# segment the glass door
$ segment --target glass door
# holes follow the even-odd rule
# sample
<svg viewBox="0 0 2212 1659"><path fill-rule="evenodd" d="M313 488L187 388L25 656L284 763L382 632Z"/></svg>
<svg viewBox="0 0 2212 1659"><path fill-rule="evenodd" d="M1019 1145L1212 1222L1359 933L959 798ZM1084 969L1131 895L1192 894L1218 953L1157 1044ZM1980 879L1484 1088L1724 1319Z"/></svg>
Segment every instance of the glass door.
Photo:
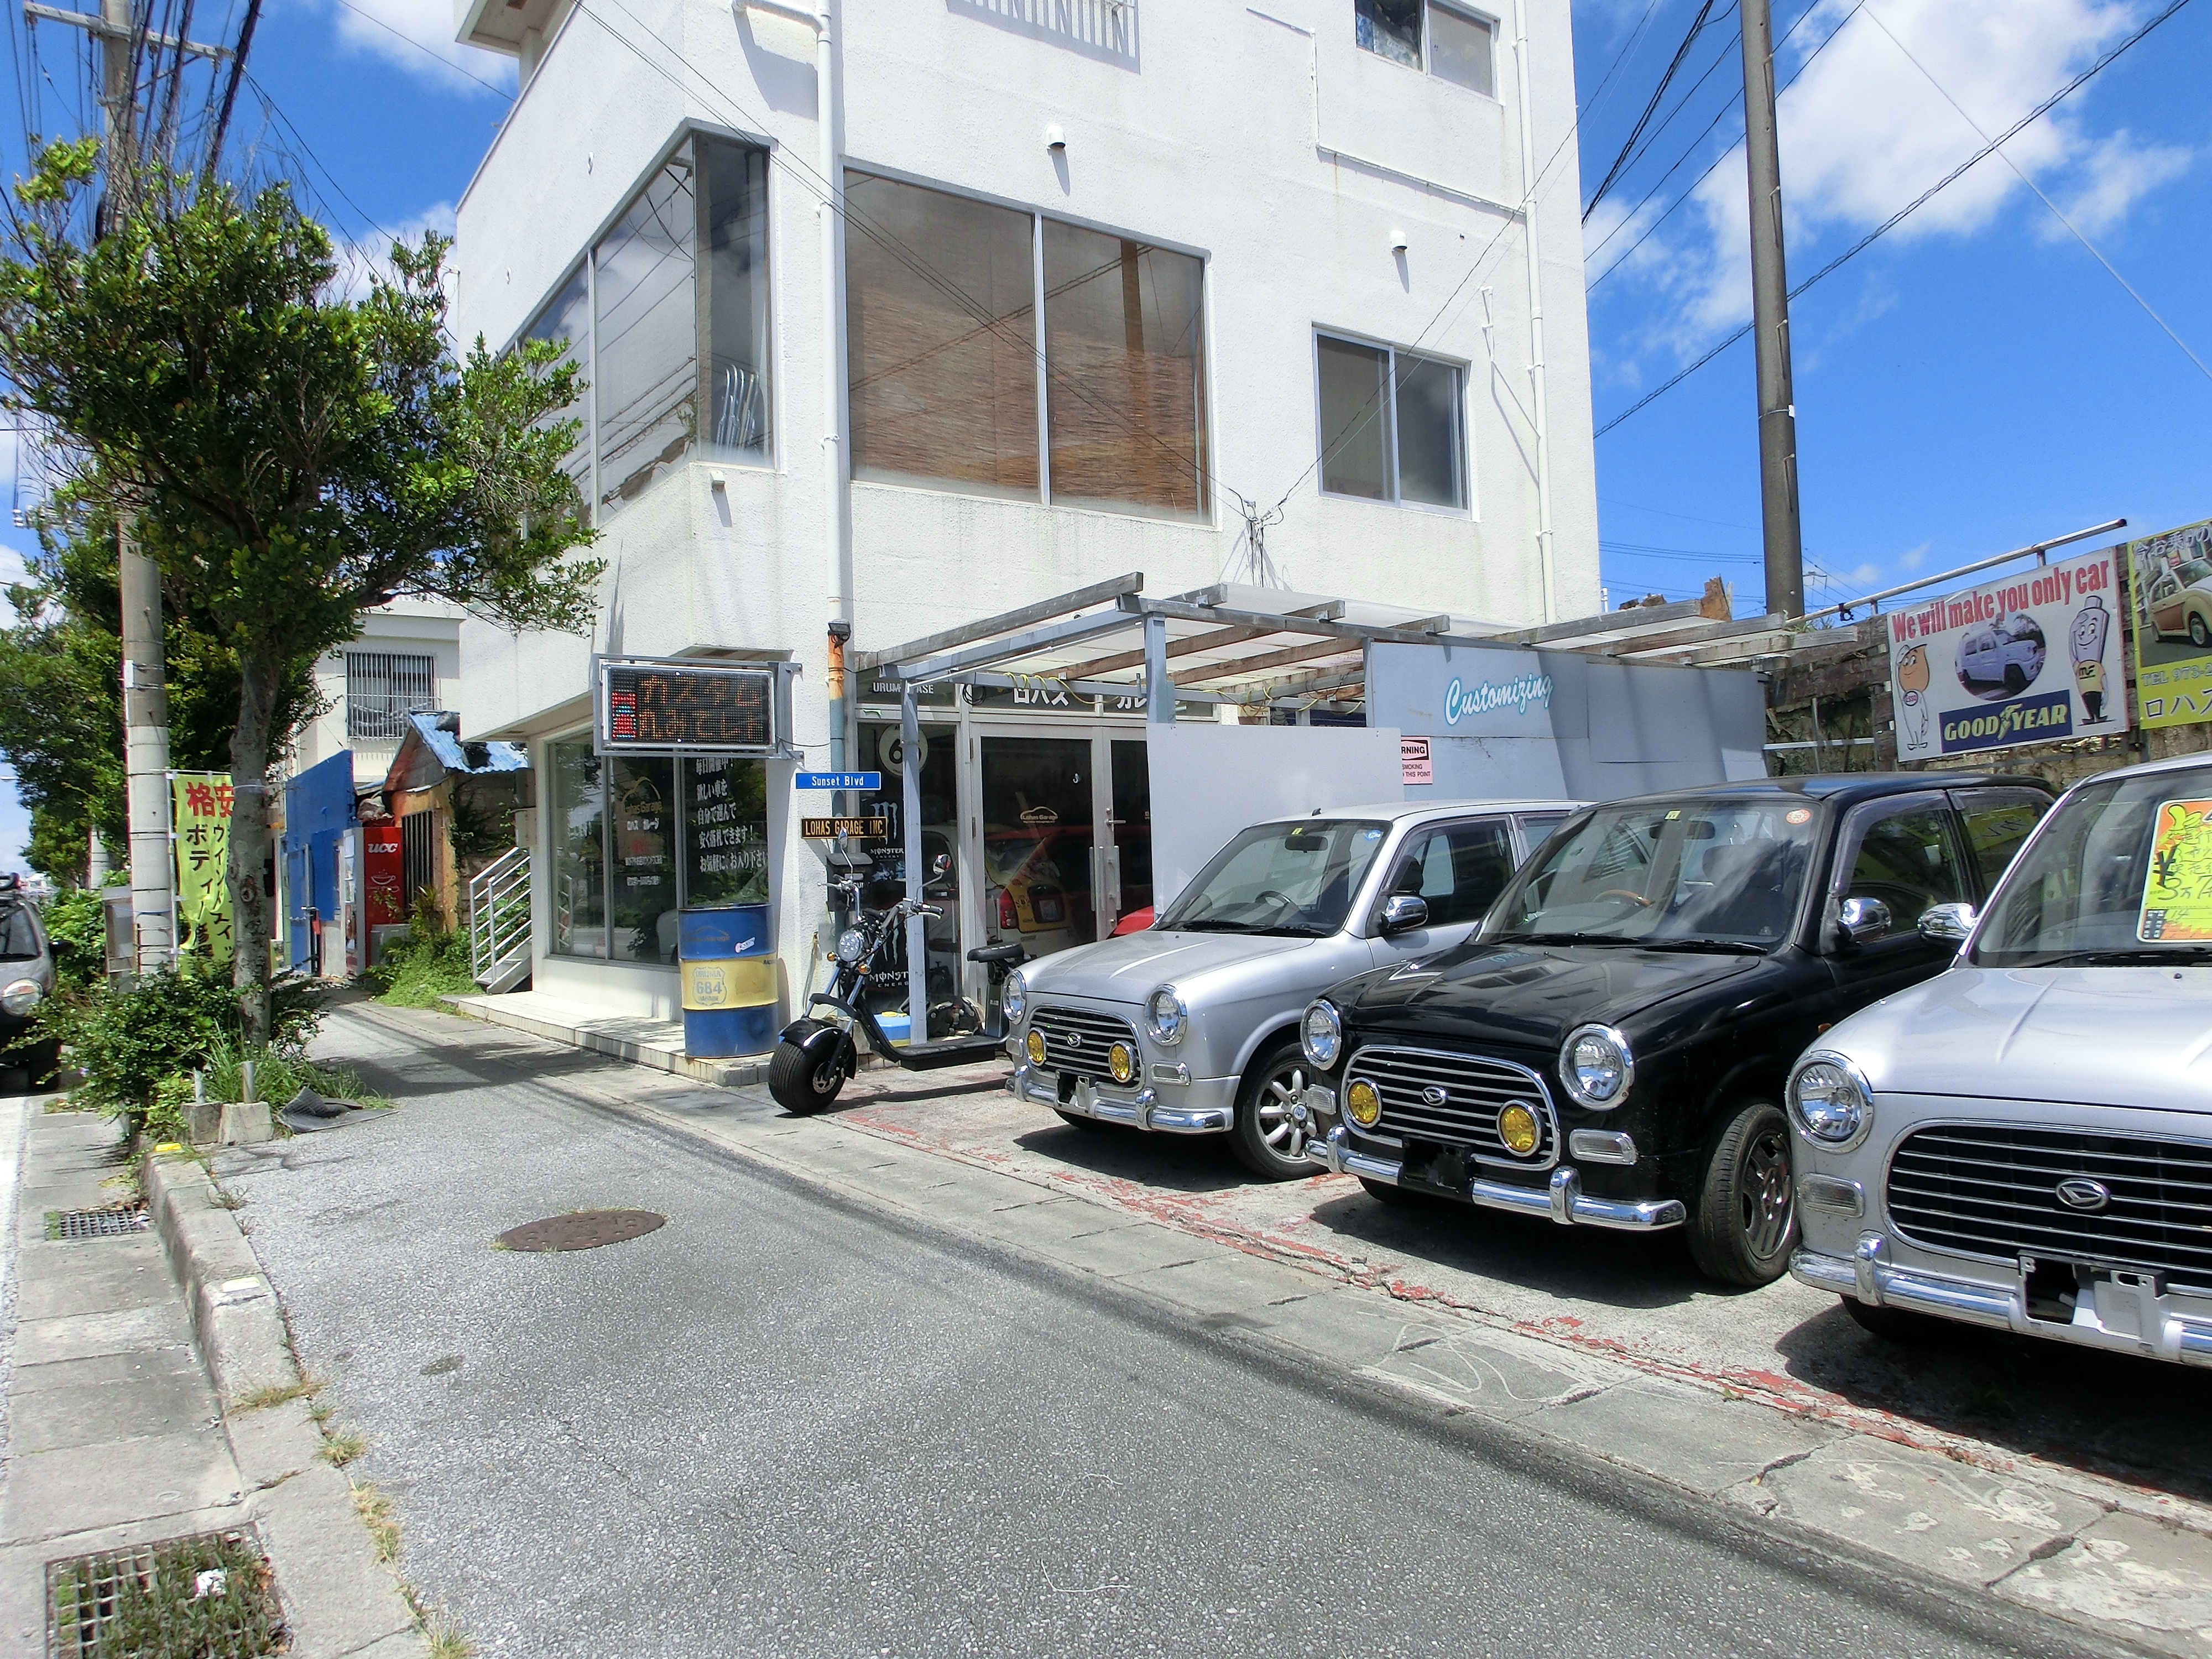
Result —
<svg viewBox="0 0 2212 1659"><path fill-rule="evenodd" d="M1111 879L1102 919L1109 934L1122 920L1137 915L1139 926L1149 925L1149 913L1154 905L1150 815L1148 747L1143 738L1109 739L1111 782L1109 828L1112 853Z"/></svg>
<svg viewBox="0 0 2212 1659"><path fill-rule="evenodd" d="M1007 943L1019 939L1031 957L1041 957L1093 941L1101 936L1099 862L1095 855L1101 841L1096 776L1103 743L1089 735L984 732L978 734L981 920L987 933Z"/></svg>

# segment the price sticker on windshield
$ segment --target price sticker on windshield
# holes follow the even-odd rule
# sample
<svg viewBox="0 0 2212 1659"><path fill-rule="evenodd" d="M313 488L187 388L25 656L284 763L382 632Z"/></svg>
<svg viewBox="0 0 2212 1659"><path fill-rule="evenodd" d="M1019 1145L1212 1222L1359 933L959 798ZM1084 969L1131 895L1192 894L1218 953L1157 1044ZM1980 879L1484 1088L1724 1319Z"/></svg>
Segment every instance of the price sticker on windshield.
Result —
<svg viewBox="0 0 2212 1659"><path fill-rule="evenodd" d="M2142 941L2212 941L2212 799L2179 799L2160 804L2139 920L2138 937Z"/></svg>

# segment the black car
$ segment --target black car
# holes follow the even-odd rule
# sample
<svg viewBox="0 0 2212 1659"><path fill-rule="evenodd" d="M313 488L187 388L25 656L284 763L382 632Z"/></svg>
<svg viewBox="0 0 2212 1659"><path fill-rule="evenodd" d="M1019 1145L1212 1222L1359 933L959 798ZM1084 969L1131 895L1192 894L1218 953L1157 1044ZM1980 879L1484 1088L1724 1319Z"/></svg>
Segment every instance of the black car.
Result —
<svg viewBox="0 0 2212 1659"><path fill-rule="evenodd" d="M1643 1231L1683 1225L1699 1267L1727 1283L1764 1285L1785 1271L1796 1231L1783 1090L1790 1065L1817 1036L1852 1012L1941 970L1964 935L1960 908L1979 906L2054 794L2038 779L1928 773L1795 778L1723 785L1602 805L1571 817L1516 876L1473 938L1453 951L1346 980L1310 1006L1301 1026L1308 1060L1327 1074L1310 1100L1335 1121L1308 1155L1389 1202L1422 1194L1579 1224ZM1422 902L1402 894L1384 902L1401 909Z"/></svg>
<svg viewBox="0 0 2212 1659"><path fill-rule="evenodd" d="M0 1073L23 1073L27 1086L40 1087L53 1077L58 1060L58 1042L40 1036L33 1012L55 988L53 953L36 907L23 892L18 877L0 877ZM0 1087L9 1086L10 1080L0 1076Z"/></svg>

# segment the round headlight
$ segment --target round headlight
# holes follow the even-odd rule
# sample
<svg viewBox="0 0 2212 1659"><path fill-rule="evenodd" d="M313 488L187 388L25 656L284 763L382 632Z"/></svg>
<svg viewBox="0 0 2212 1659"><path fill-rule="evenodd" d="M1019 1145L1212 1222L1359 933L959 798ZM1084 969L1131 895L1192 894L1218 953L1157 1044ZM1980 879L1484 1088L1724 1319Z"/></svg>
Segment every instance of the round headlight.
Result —
<svg viewBox="0 0 2212 1659"><path fill-rule="evenodd" d="M1560 1054L1561 1078L1572 1098L1588 1109L1602 1110L1619 1106L1626 1097L1634 1077L1634 1060L1626 1037L1614 1028L1594 1024L1581 1026L1568 1036Z"/></svg>
<svg viewBox="0 0 2212 1659"><path fill-rule="evenodd" d="M1334 1006L1324 998L1309 1006L1301 1022L1300 1038L1303 1053L1310 1063L1324 1071L1333 1067L1342 1051L1342 1034L1340 1016Z"/></svg>
<svg viewBox="0 0 2212 1659"><path fill-rule="evenodd" d="M1042 1066L1047 1058L1047 1046L1042 1033L1032 1029L1027 1035L1024 1043L1024 1049L1031 1063Z"/></svg>
<svg viewBox="0 0 2212 1659"><path fill-rule="evenodd" d="M9 982L0 993L0 1006L8 1014L19 1016L29 1014L43 998L43 990L35 981L24 978Z"/></svg>
<svg viewBox="0 0 2212 1659"><path fill-rule="evenodd" d="M1137 1074L1137 1061L1128 1044L1117 1042L1110 1046L1108 1054L1109 1071L1115 1084L1126 1085L1133 1081Z"/></svg>
<svg viewBox="0 0 2212 1659"><path fill-rule="evenodd" d="M865 952L866 945L866 935L861 929L856 927L845 930L837 939L836 953L839 960L848 964L859 963Z"/></svg>
<svg viewBox="0 0 2212 1659"><path fill-rule="evenodd" d="M1164 1046L1175 1046L1182 1039L1188 1019L1188 1009L1172 985L1163 985L1153 991L1146 1002L1147 1026L1152 1036Z"/></svg>
<svg viewBox="0 0 2212 1659"><path fill-rule="evenodd" d="M1792 1074L1786 1092L1791 1118L1809 1142L1825 1150L1841 1152L1855 1147L1864 1139L1871 1125L1873 1109L1871 1089L1853 1063L1839 1054L1817 1052L1806 1057Z"/></svg>
<svg viewBox="0 0 2212 1659"><path fill-rule="evenodd" d="M1507 1151L1517 1157L1528 1157L1536 1151L1540 1140L1540 1130L1535 1113L1526 1103L1510 1102L1500 1110L1498 1120L1498 1132Z"/></svg>
<svg viewBox="0 0 2212 1659"><path fill-rule="evenodd" d="M1363 1128L1372 1128L1380 1120L1382 1104L1379 1091L1374 1084L1364 1079L1352 1081L1346 1089L1344 1098L1344 1108L1346 1117L1354 1124Z"/></svg>
<svg viewBox="0 0 2212 1659"><path fill-rule="evenodd" d="M1001 1007L1006 1017L1010 1022L1022 1018L1026 1008L1026 982L1020 971L1017 969L1008 975L1001 989Z"/></svg>

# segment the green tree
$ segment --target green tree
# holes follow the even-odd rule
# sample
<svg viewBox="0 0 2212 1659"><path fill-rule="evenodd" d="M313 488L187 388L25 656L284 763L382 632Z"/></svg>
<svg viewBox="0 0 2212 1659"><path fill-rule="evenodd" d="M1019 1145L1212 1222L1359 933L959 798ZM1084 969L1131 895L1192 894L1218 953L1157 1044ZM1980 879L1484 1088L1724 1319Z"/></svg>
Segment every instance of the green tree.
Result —
<svg viewBox="0 0 2212 1659"><path fill-rule="evenodd" d="M131 512L141 548L161 567L165 590L234 656L240 680L229 767L237 787L228 874L238 939L234 975L248 1038L264 1041L269 1024L267 951L246 945L271 935L261 876L269 851L267 769L287 678L357 633L362 612L402 596L447 599L510 629L590 628L603 562L575 553L593 540L575 484L560 465L576 425L554 417L578 395L578 372L544 342L495 356L480 339L458 361L447 342L442 238L392 246L391 271L356 301L339 290L329 236L276 184L251 195L182 179L135 191L138 204L89 237L82 206L96 170L96 146L88 141L49 147L21 185L13 249L0 263L0 362L18 404L49 422L83 454L76 498Z"/></svg>

